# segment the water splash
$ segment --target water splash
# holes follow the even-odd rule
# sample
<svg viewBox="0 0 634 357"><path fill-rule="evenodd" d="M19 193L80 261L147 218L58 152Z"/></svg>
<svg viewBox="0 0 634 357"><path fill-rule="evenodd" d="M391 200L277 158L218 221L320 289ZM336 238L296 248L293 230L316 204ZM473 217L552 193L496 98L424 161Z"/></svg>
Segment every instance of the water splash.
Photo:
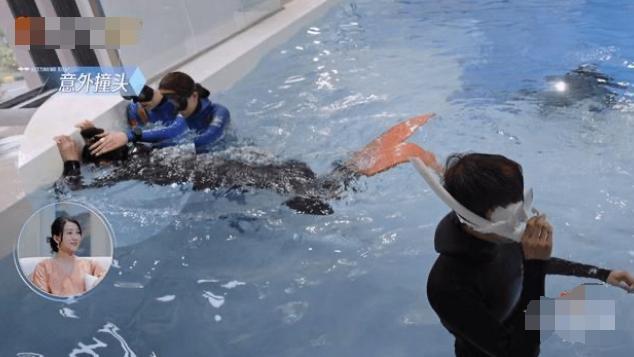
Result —
<svg viewBox="0 0 634 357"><path fill-rule="evenodd" d="M245 285L246 285L246 283L234 280L220 286L226 289L232 289L238 286Z"/></svg>
<svg viewBox="0 0 634 357"><path fill-rule="evenodd" d="M131 349L128 345L124 338L119 334L119 329L114 323L109 322L104 325L104 327L97 332L101 332L111 334L120 344L125 354L121 357L136 357L136 355Z"/></svg>
<svg viewBox="0 0 634 357"><path fill-rule="evenodd" d="M308 308L309 304L304 301L293 301L277 307L276 309L281 311L282 315L282 321L286 324L291 325L296 323L301 320L304 316Z"/></svg>
<svg viewBox="0 0 634 357"><path fill-rule="evenodd" d="M208 300L211 305L215 308L220 308L225 302L225 298L222 296L215 295L212 293L208 291L203 291L205 292L201 295Z"/></svg>
<svg viewBox="0 0 634 357"><path fill-rule="evenodd" d="M157 301L164 302L169 302L174 300L175 299L175 295L167 295L160 297L156 298Z"/></svg>
<svg viewBox="0 0 634 357"><path fill-rule="evenodd" d="M69 355L69 357L78 357L82 355L87 354L93 357L99 357L99 354L94 351L95 349L108 347L108 345L102 341L94 337L93 338L94 344L87 345L81 342L78 343L78 348L73 349Z"/></svg>
<svg viewBox="0 0 634 357"><path fill-rule="evenodd" d="M65 307L59 310L61 316L65 317L66 318L79 319L79 317L77 316L75 311L69 308Z"/></svg>

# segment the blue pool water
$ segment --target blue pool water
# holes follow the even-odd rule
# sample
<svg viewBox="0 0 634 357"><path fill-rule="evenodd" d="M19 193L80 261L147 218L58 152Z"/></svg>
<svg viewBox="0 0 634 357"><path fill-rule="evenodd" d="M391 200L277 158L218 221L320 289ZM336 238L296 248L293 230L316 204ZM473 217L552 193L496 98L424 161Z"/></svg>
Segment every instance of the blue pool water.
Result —
<svg viewBox="0 0 634 357"><path fill-rule="evenodd" d="M549 216L555 227L555 256L634 272L634 232L632 228L634 180L634 122L629 83L634 81L633 2L607 1L386 1L343 1L265 58L256 69L227 92L211 94L213 99L231 108L234 132L244 143L279 157L306 161L317 173L326 173L334 161L341 160L398 121L423 112L435 111L439 115L410 139L444 157L453 152L474 151L502 153L523 164L526 184L535 189L535 205ZM321 217L298 215L281 204L285 198L270 192L191 192L190 186L152 187L135 181L73 193L72 198L99 208L111 222L117 237L116 266L91 296L69 305L44 300L29 291L13 272L13 258L3 257L0 281L0 356L12 356L25 351L51 356L127 356L449 356L453 350L453 340L429 306L425 293L426 277L436 257L432 240L435 226L447 211L409 165L357 182L357 190L332 203L335 214ZM585 344L570 343L555 335L542 342L542 356L629 356L634 347L634 296L612 287L603 289L602 298L615 299L617 331L594 334ZM546 77L563 75L583 64L591 64L621 84L614 104L605 106L598 97L575 100L564 106L552 102L553 89ZM549 276L546 295L554 296L587 280Z"/></svg>

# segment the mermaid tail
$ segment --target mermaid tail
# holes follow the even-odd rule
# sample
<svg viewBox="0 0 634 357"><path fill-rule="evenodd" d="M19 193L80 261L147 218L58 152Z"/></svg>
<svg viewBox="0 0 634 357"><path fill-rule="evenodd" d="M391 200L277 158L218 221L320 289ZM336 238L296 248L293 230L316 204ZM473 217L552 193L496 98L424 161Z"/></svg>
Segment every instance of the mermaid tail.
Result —
<svg viewBox="0 0 634 357"><path fill-rule="evenodd" d="M415 144L405 142L418 128L426 123L434 114L430 113L412 118L395 125L376 139L354 154L347 166L359 173L366 176L372 176L389 169L402 163L408 162L410 158L417 157L421 159L425 164L440 173L443 173L443 168L437 161L434 155Z"/></svg>

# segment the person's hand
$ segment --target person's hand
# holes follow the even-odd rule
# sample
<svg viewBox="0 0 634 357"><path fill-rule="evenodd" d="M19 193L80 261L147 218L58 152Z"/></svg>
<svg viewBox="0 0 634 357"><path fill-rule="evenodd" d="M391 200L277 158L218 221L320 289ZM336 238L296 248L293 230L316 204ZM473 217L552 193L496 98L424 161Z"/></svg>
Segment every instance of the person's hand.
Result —
<svg viewBox="0 0 634 357"><path fill-rule="evenodd" d="M528 220L521 242L524 254L524 258L527 260L535 259L542 260L546 260L550 258L552 250L552 246L553 230L545 215L539 215Z"/></svg>
<svg viewBox="0 0 634 357"><path fill-rule="evenodd" d="M629 292L634 292L634 278L631 274L626 271L616 270L612 270L607 279L607 283L614 286L619 287Z"/></svg>
<svg viewBox="0 0 634 357"><path fill-rule="evenodd" d="M83 130L94 127L94 124L90 121L86 119L78 123L74 126L78 128L81 130Z"/></svg>
<svg viewBox="0 0 634 357"><path fill-rule="evenodd" d="M63 161L79 161L79 154L76 143L70 136L66 135L55 136L54 138Z"/></svg>
<svg viewBox="0 0 634 357"><path fill-rule="evenodd" d="M93 155L98 156L124 146L128 143L128 139L126 133L122 132L106 132L95 136L99 138L94 144L89 147L89 149Z"/></svg>

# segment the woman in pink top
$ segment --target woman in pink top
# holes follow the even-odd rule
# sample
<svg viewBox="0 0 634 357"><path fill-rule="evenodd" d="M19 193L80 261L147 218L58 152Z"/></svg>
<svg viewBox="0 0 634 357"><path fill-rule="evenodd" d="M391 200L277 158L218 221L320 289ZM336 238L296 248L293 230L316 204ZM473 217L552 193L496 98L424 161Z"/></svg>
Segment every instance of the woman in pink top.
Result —
<svg viewBox="0 0 634 357"><path fill-rule="evenodd" d="M70 296L79 295L89 290L91 286L86 287L86 280L93 281L97 278L101 278L105 273L104 269L96 263L89 259L83 259L75 255L82 241L82 233L80 225L76 220L65 217L58 217L51 226L51 236L49 240L54 257L46 259L38 263L31 277L32 282L40 289L47 293L58 296ZM95 278L87 277L88 275Z"/></svg>

